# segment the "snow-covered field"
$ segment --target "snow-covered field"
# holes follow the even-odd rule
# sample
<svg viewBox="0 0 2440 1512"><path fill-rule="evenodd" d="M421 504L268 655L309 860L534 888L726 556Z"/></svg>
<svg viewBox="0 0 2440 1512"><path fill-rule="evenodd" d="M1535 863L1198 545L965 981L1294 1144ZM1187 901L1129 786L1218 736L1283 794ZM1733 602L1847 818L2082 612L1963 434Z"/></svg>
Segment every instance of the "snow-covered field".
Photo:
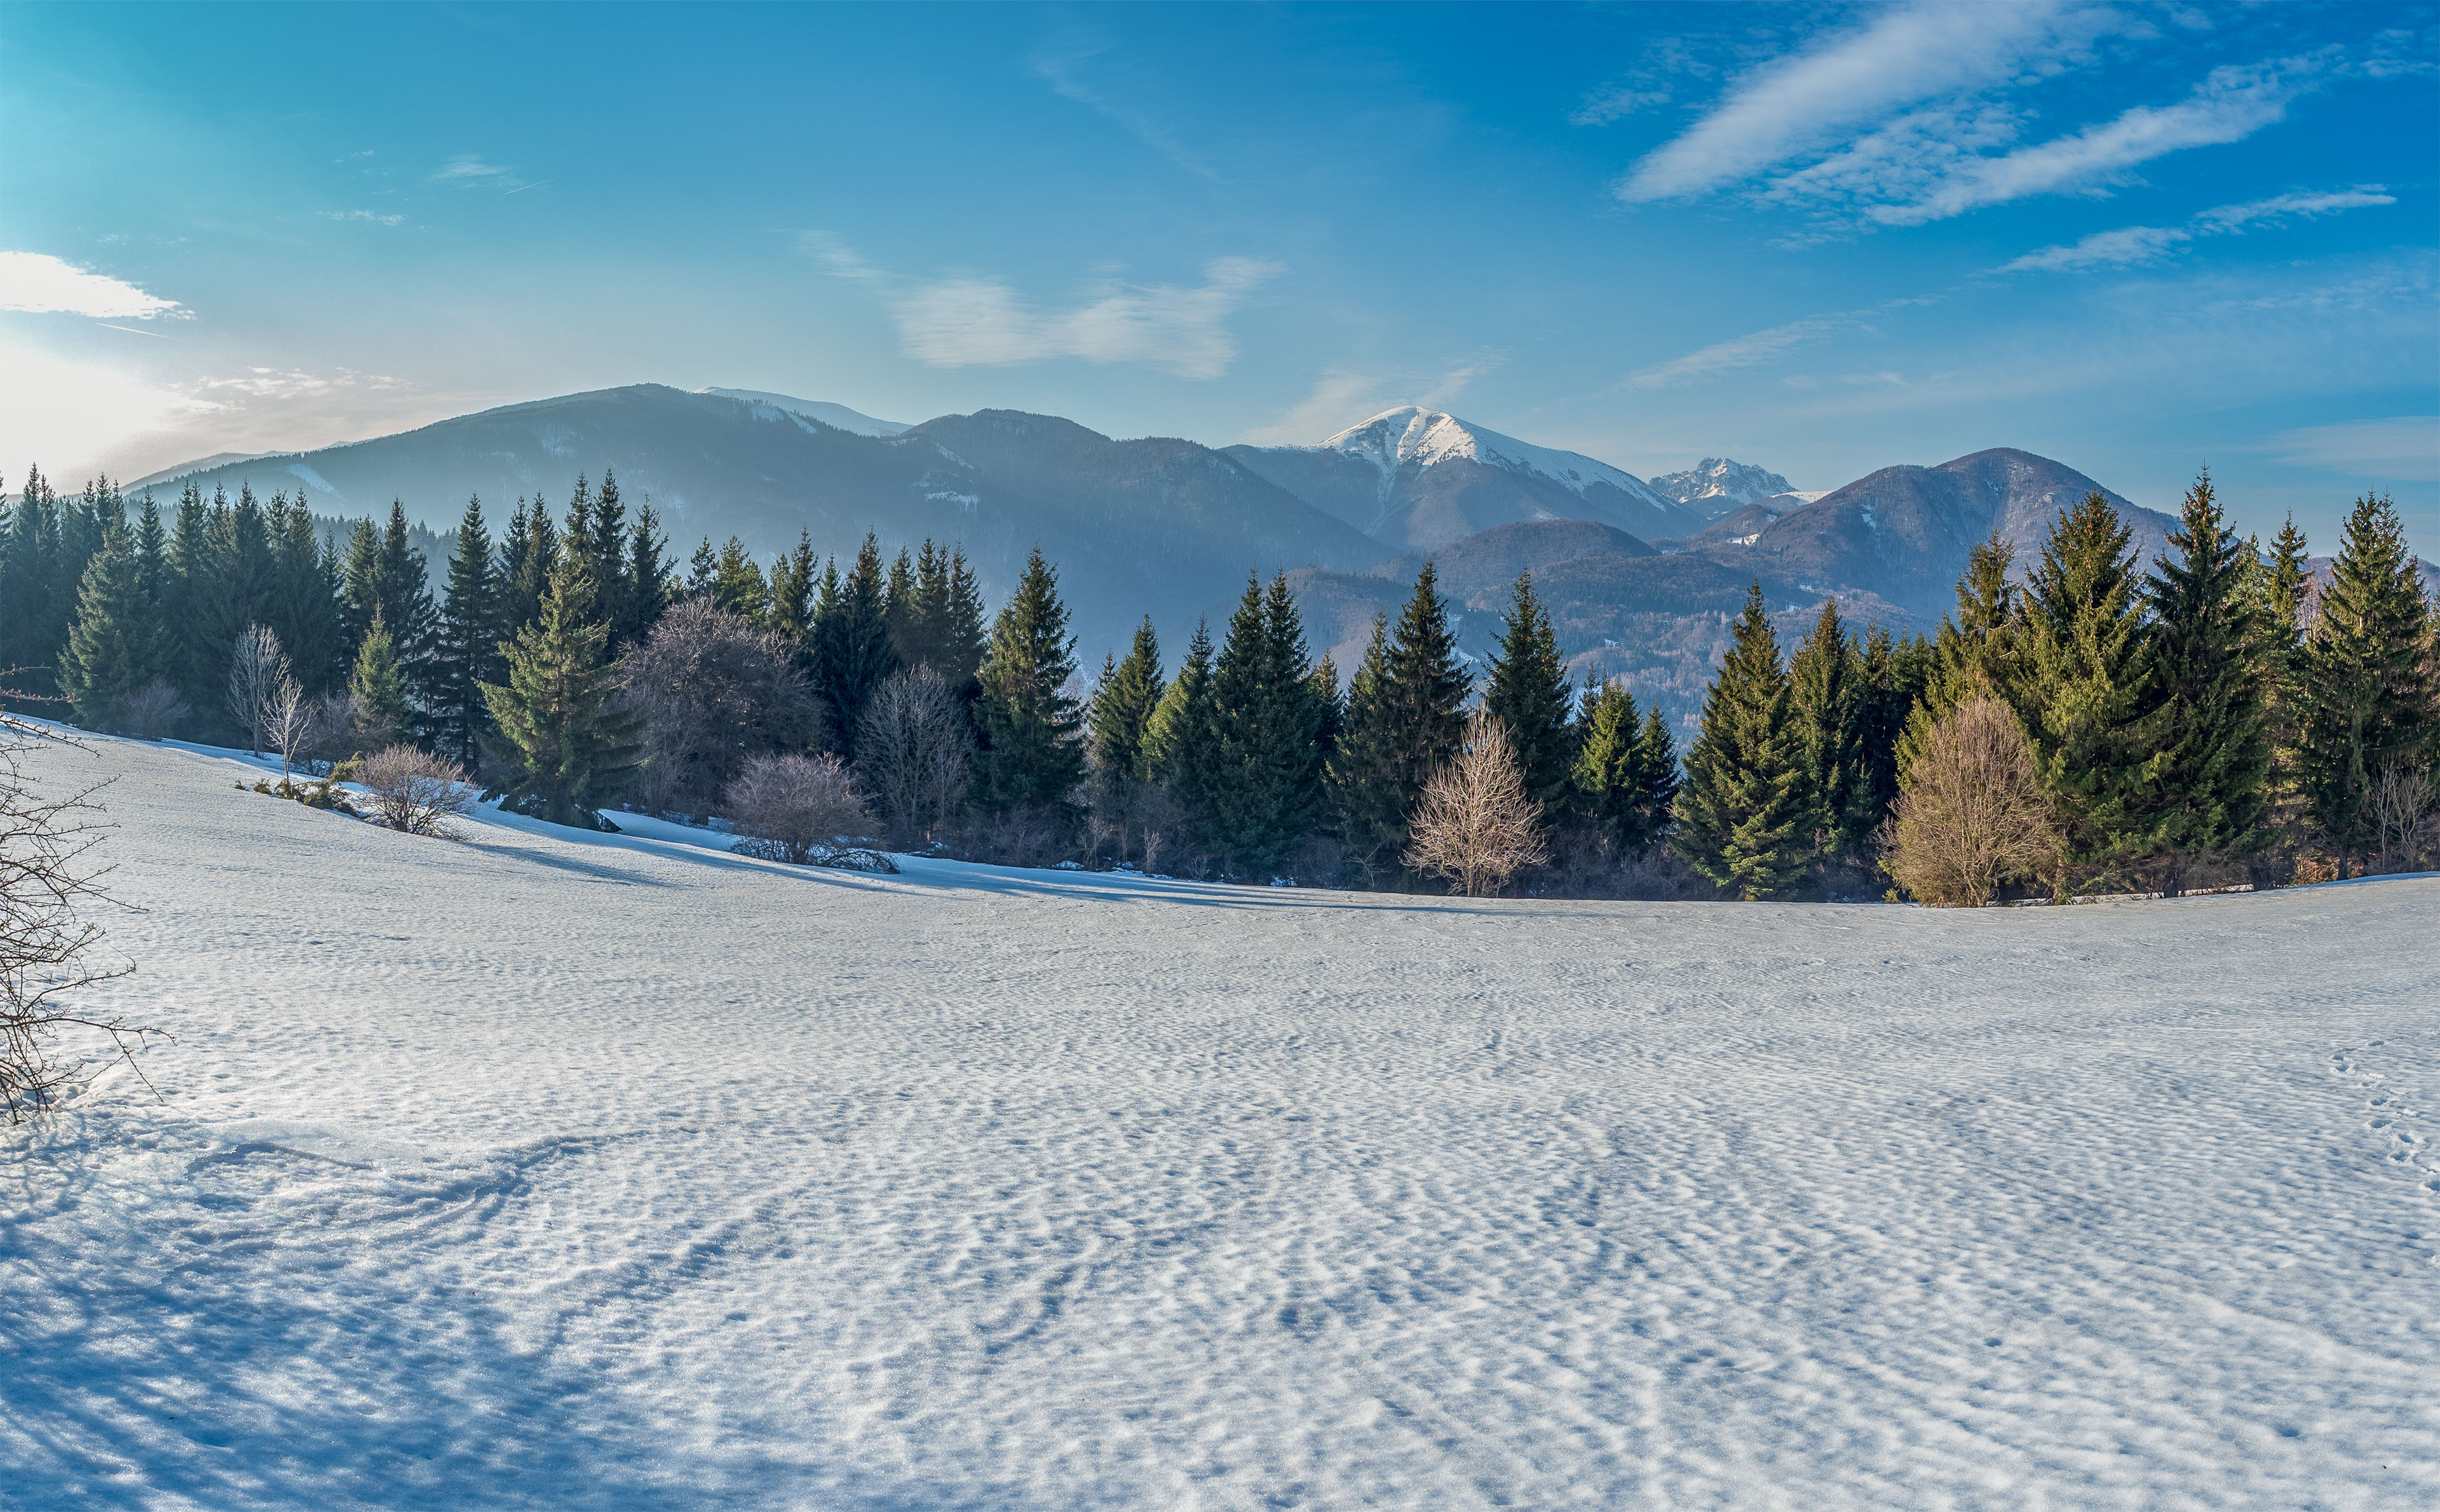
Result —
<svg viewBox="0 0 2440 1512"><path fill-rule="evenodd" d="M165 1103L122 1074L43 1130L0 1142L0 1503L10 1508L965 1508L2427 1507L2440 1497L2440 879L2168 902L1957 914L1878 907L1482 903L1265 891L914 863L897 879L792 871L655 839L583 836L491 817L451 842L408 838L232 788L232 760L110 741L98 758L45 756L45 772L113 772L119 947L142 967L116 1001L181 1036L144 1062Z"/></svg>

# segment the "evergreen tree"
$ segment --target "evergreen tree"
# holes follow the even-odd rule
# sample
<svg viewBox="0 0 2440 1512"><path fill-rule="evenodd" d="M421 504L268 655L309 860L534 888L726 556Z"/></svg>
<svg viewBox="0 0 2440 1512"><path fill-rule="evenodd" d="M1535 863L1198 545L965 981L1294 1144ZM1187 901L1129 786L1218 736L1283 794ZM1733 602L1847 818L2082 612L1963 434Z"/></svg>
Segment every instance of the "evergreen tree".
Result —
<svg viewBox="0 0 2440 1512"><path fill-rule="evenodd" d="M575 827L600 828L597 809L611 802L632 781L642 757L638 715L615 707L616 669L606 655L608 627L578 618L578 607L598 601L582 559L570 554L555 573L538 622L524 629L506 649L507 682L481 685L498 734L491 746L516 774L506 788L506 798L519 811Z"/></svg>
<svg viewBox="0 0 2440 1512"><path fill-rule="evenodd" d="M224 678L239 637L254 625L270 625L276 618L277 581L267 521L249 486L242 486L240 496L233 506L218 491L205 520L206 568L191 607L198 614L214 687ZM220 711L226 702L217 694L195 707Z"/></svg>
<svg viewBox="0 0 2440 1512"><path fill-rule="evenodd" d="M231 647L213 647L203 606L210 593L213 565L208 535L208 514L196 484L189 480L182 491L174 527L170 538L166 579L160 611L168 680L192 711L215 709L222 703Z"/></svg>
<svg viewBox="0 0 2440 1512"><path fill-rule="evenodd" d="M712 596L718 584L719 556L707 538L702 540L691 559L685 591L687 597L707 598Z"/></svg>
<svg viewBox="0 0 2440 1512"><path fill-rule="evenodd" d="M1530 571L1516 578L1500 646L1491 662L1482 707L1506 727L1527 797L1534 804L1542 824L1549 824L1567 796L1576 755L1577 733L1570 720L1575 696L1547 613L1534 591Z"/></svg>
<svg viewBox="0 0 2440 1512"><path fill-rule="evenodd" d="M764 626L770 614L771 593L761 570L738 537L730 536L719 551L710 580L709 596L715 606L758 627Z"/></svg>
<svg viewBox="0 0 2440 1512"><path fill-rule="evenodd" d="M394 500L386 529L366 519L353 528L343 566L346 626L351 646L361 640L376 612L384 617L400 661L409 668L410 681L428 647L436 616L424 557L413 546L402 502Z"/></svg>
<svg viewBox="0 0 2440 1512"><path fill-rule="evenodd" d="M657 609L647 613L642 605L631 602L631 586L626 569L628 543L625 509L612 471L607 469L591 510L589 538L584 542L585 565L596 585L596 614L610 630L605 653L614 659L630 642L626 631L641 620L657 618Z"/></svg>
<svg viewBox="0 0 2440 1512"><path fill-rule="evenodd" d="M1914 706L1923 697L1931 671L1931 646L1920 635L1899 640L1876 624L1867 637L1863 653L1864 679L1862 734L1864 779L1862 784L1863 833L1868 839L1887 815L1898 794L1899 746Z"/></svg>
<svg viewBox="0 0 2440 1512"><path fill-rule="evenodd" d="M638 510L628 537L621 602L621 618L614 628L613 644L619 648L634 647L646 640L675 596L674 567L666 555L667 542L661 531L659 519L648 496ZM605 489L611 485L605 470Z"/></svg>
<svg viewBox="0 0 2440 1512"><path fill-rule="evenodd" d="M920 665L915 636L920 608L915 571L909 552L902 547L890 564L886 580L884 621L893 657L900 667L912 667Z"/></svg>
<svg viewBox="0 0 2440 1512"><path fill-rule="evenodd" d="M152 648L152 678L167 683L172 681L173 642L168 619L170 574L167 534L159 507L148 491L141 503L137 524L132 537L137 602L141 618L141 631Z"/></svg>
<svg viewBox="0 0 2440 1512"><path fill-rule="evenodd" d="M1809 830L1819 805L1805 779L1803 745L1794 718L1790 686L1757 581L1732 631L1731 646L1719 673L1708 691L1699 734L1686 759L1684 775L1673 808L1677 828L1671 842L1682 860L1713 883L1749 900L1783 896L1796 885L1812 857Z"/></svg>
<svg viewBox="0 0 2440 1512"><path fill-rule="evenodd" d="M1211 786L1214 744L1211 728L1211 685L1214 653L1206 623L1199 621L1176 677L1166 685L1147 723L1142 763L1149 779L1167 784L1176 802L1192 813L1204 804Z"/></svg>
<svg viewBox="0 0 2440 1512"><path fill-rule="evenodd" d="M2127 528L2097 490L2057 518L2027 586L2025 649L2013 685L2003 690L2025 730L2038 779L2055 806L2067 838L2069 884L2116 876L2144 856L2149 837L2145 824L2147 725L2157 702L2154 669Z"/></svg>
<svg viewBox="0 0 2440 1512"><path fill-rule="evenodd" d="M1641 833L1647 843L1665 839L1674 822L1675 799L1681 786L1678 753L1670 728L1656 700L1646 709L1643 725L1635 746L1636 789L1643 795L1640 812Z"/></svg>
<svg viewBox="0 0 2440 1512"><path fill-rule="evenodd" d="M1950 710L1978 697L2004 698L2017 678L2024 628L2019 621L2017 591L2008 577L2014 559L2014 547L1995 530L1992 536L1973 549L1957 587L1957 608L1943 620L1932 645L1922 694L1911 705L1897 744L1895 767L1899 783L1928 741L1932 726Z"/></svg>
<svg viewBox="0 0 2440 1512"><path fill-rule="evenodd" d="M478 496L471 496L456 533L445 590L434 641L428 697L434 736L441 754L471 765L478 758L481 738L489 732L489 712L480 686L500 680L500 593L490 538Z"/></svg>
<svg viewBox="0 0 2440 1512"><path fill-rule="evenodd" d="M1817 809L1811 823L1818 858L1830 863L1859 856L1865 851L1879 813L1872 807L1872 779L1866 750L1869 676L1862 652L1839 617L1835 598L1824 598L1815 628L1799 645L1788 665L1792 712L1803 756L1806 785Z"/></svg>
<svg viewBox="0 0 2440 1512"><path fill-rule="evenodd" d="M1584 737L1571 778L1576 806L1619 856L1636 854L1661 836L1676 792L1676 753L1656 701L1647 719L1640 722L1636 703L1623 680L1598 681L1587 689L1583 714Z"/></svg>
<svg viewBox="0 0 2440 1512"><path fill-rule="evenodd" d="M1084 775L1085 753L1079 735L1083 720L1079 703L1066 689L1076 672L1073 640L1067 635L1068 613L1058 596L1055 576L1036 548L1010 601L998 615L979 675L980 692L976 708L983 747L978 759L979 798L989 809L1049 808L1066 804ZM874 605L873 629L879 630L878 605Z"/></svg>
<svg viewBox="0 0 2440 1512"><path fill-rule="evenodd" d="M2167 538L2179 560L2162 560L2144 586L2153 619L2153 651L2158 704L2144 745L2149 749L2144 804L2150 846L2180 857L2242 855L2257 849L2270 838L2261 823L2269 795L2271 760L2258 656L2264 631L2245 591L2252 554L2227 525L2206 469L2185 495L2180 526Z"/></svg>
<svg viewBox="0 0 2440 1512"><path fill-rule="evenodd" d="M371 741L407 740L414 714L407 694L407 675L384 613L378 606L361 643L351 671L349 687L358 732Z"/></svg>
<svg viewBox="0 0 2440 1512"><path fill-rule="evenodd" d="M1148 614L1140 624L1125 660L1112 663L1105 657L1105 667L1091 703L1089 718L1094 770L1130 788L1148 780L1147 738L1153 716L1165 691L1157 634Z"/></svg>
<svg viewBox="0 0 2440 1512"><path fill-rule="evenodd" d="M852 762L855 730L873 691L898 668L888 631L886 580L875 538L868 534L850 571L842 576L827 573L814 622L812 679L830 714L832 748Z"/></svg>
<svg viewBox="0 0 2440 1512"><path fill-rule="evenodd" d="M2377 844L2377 826L2370 806L2371 787L2391 763L2421 760L2435 715L2427 644L2427 607L2415 561L2395 506L2386 496L2365 495L2351 509L2307 644L2300 758L2301 788L2313 824L2337 851L2340 873L2346 876L2352 858Z"/></svg>
<svg viewBox="0 0 2440 1512"><path fill-rule="evenodd" d="M272 591L268 623L289 654L294 674L307 694L326 693L339 685L347 667L341 624L336 557L325 544L301 492L296 498L275 494L266 521L271 545Z"/></svg>
<svg viewBox="0 0 2440 1512"><path fill-rule="evenodd" d="M1348 858L1369 876L1403 876L1410 816L1432 773L1455 755L1462 737L1471 676L1464 667L1437 586L1436 568L1427 560L1393 631L1376 623L1375 633L1352 683L1331 771Z"/></svg>
<svg viewBox="0 0 2440 1512"><path fill-rule="evenodd" d="M2305 625L2311 575L2306 537L2296 526L2291 513L2275 538L2268 560L2249 551L2248 595L2258 634L2253 657L2256 679L2264 700L2265 727L2272 762L2270 779L2270 818L2281 827L2290 827L2302 818L2301 755L2308 662Z"/></svg>
<svg viewBox="0 0 2440 1512"><path fill-rule="evenodd" d="M800 659L809 659L813 623L812 596L815 585L815 558L808 532L801 531L798 547L775 559L769 577L769 627L795 648Z"/></svg>
<svg viewBox="0 0 2440 1512"><path fill-rule="evenodd" d="M9 607L0 617L0 693L37 695L47 680L39 668L49 660L39 642L56 579L52 545L55 536L55 502L39 468L33 468L15 502L0 498L0 603Z"/></svg>
<svg viewBox="0 0 2440 1512"><path fill-rule="evenodd" d="M537 494L529 502L522 499L501 549L499 625L504 640L538 620L558 556L558 533L543 499Z"/></svg>
<svg viewBox="0 0 2440 1512"><path fill-rule="evenodd" d="M1318 820L1324 770L1323 718L1297 607L1283 571L1265 590L1258 578L1250 578L1214 665L1211 682L1212 775L1197 813L1202 840L1234 873L1264 878L1275 873Z"/></svg>
<svg viewBox="0 0 2440 1512"><path fill-rule="evenodd" d="M87 566L81 583L78 613L60 658L59 689L73 706L79 723L90 729L117 729L123 699L157 676L157 643L148 620L129 531L113 524L105 528L102 547Z"/></svg>

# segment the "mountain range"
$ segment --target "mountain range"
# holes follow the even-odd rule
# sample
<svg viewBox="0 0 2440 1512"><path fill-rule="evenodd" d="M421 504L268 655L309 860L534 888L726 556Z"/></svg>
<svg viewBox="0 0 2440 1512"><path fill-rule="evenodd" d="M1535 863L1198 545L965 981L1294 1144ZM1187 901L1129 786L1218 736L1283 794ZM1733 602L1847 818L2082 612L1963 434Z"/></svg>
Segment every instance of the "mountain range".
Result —
<svg viewBox="0 0 2440 1512"><path fill-rule="evenodd" d="M1681 720L1691 719L1748 585L1758 583L1791 636L1834 595L1849 617L1903 632L1928 630L1948 605L1969 549L1995 530L2017 546L2020 576L2059 509L2098 489L2127 523L2148 561L2174 525L2059 462L2001 447L1931 466L1890 466L1825 493L1796 490L1776 471L1721 457L1648 482L1588 455L1534 445L1426 407L1393 408L1312 446L1207 446L1178 438L1115 439L1061 418L993 409L906 424L765 391L638 384L486 410L388 436L299 454L213 457L138 481L160 496L184 486L302 493L319 514L366 515L403 498L414 518L445 531L473 493L499 519L526 495L564 504L579 476L614 469L629 505L651 498L681 560L699 539L736 537L765 559L808 534L819 552L847 554L870 531L890 551L926 538L963 545L990 596L1005 594L1036 546L1058 567L1084 664L1091 667L1148 613L1174 656L1200 617L1219 629L1249 574L1287 569L1305 607L1313 644L1351 671L1376 613L1395 614L1424 559L1435 559L1468 656L1487 656L1516 573L1531 569L1576 671L1623 676Z"/></svg>

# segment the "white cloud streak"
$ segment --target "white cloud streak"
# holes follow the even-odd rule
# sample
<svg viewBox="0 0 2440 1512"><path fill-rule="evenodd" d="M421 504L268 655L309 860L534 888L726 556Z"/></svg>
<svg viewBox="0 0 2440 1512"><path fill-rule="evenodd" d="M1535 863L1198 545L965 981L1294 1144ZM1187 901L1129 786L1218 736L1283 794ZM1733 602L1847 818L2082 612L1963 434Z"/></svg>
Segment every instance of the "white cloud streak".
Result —
<svg viewBox="0 0 2440 1512"><path fill-rule="evenodd" d="M2377 184L2341 191L2287 194L2263 200L2211 208L2198 213L2184 227L2132 226L2090 234L2074 243L2040 248L1992 271L1998 273L2074 271L2091 267L2134 265L2161 260L2180 246L2203 237L2241 233L2250 225L2283 222L2289 218L2310 218L2359 207L2392 205L2396 201Z"/></svg>
<svg viewBox="0 0 2440 1512"><path fill-rule="evenodd" d="M1206 264L1204 285L1121 285L1066 311L1032 306L999 279L962 276L921 286L891 301L905 350L918 360L934 366L1011 365L1061 358L1141 365L1186 379L1200 380L1221 377L1238 353L1225 321L1254 291L1283 271L1280 265L1243 258L1222 258Z"/></svg>
<svg viewBox="0 0 2440 1512"><path fill-rule="evenodd" d="M2413 416L2290 430L2277 436L2268 448L2278 461L2355 475L2415 482L2440 482L2440 416Z"/></svg>
<svg viewBox="0 0 2440 1512"><path fill-rule="evenodd" d="M1781 362L1791 349L1817 342L1862 325L1857 316L1834 314L1808 318L1725 341L1630 374L1626 382L1628 388L1648 389L1680 386L1716 378L1734 371Z"/></svg>
<svg viewBox="0 0 2440 1512"><path fill-rule="evenodd" d="M431 175L432 181L468 188L486 188L509 194L535 186L521 177L514 169L484 162L477 154L458 154Z"/></svg>
<svg viewBox="0 0 2440 1512"><path fill-rule="evenodd" d="M117 278L81 269L51 255L18 251L0 251L0 310L34 313L76 313L99 318L149 319L164 316L184 317L190 313L177 301L162 298Z"/></svg>
<svg viewBox="0 0 2440 1512"><path fill-rule="evenodd" d="M351 209L353 210L319 212L321 218L341 222L355 222L390 226L401 224L404 218L403 214L393 213L382 213L368 209Z"/></svg>

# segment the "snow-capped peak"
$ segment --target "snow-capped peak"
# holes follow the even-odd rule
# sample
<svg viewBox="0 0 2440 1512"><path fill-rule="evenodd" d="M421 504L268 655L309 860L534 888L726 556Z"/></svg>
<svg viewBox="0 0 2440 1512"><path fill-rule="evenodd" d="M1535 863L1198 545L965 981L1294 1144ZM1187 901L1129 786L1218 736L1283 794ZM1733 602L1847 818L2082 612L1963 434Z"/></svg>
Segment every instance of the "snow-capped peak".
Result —
<svg viewBox="0 0 2440 1512"><path fill-rule="evenodd" d="M774 409L808 418L835 429L870 436L893 436L910 428L907 423L879 419L833 402L803 400L770 392L729 388L709 387L694 391L699 394L740 400L761 407Z"/></svg>
<svg viewBox="0 0 2440 1512"><path fill-rule="evenodd" d="M1460 459L1546 478L1582 495L1592 487L1606 485L1656 507L1665 502L1642 481L1621 470L1580 454L1533 445L1441 412L1411 405L1385 411L1325 440L1320 447L1371 460L1381 471L1386 483L1410 463L1419 468Z"/></svg>
<svg viewBox="0 0 2440 1512"><path fill-rule="evenodd" d="M1734 507L1795 491L1784 476L1762 468L1726 458L1705 457L1693 469L1654 477L1650 484L1656 490L1681 504L1695 506L1707 500Z"/></svg>

